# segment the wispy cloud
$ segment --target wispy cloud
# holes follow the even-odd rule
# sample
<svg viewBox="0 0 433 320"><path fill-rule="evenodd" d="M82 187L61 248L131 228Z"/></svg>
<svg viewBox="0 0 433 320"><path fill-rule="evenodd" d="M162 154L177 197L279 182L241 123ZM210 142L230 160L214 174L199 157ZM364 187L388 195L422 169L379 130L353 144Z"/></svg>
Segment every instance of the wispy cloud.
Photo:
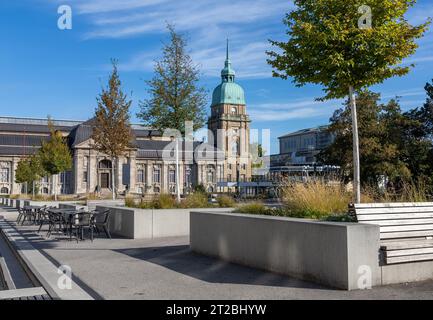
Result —
<svg viewBox="0 0 433 320"><path fill-rule="evenodd" d="M243 78L266 78L271 76L271 69L267 64L265 51L271 48L268 39L284 35L284 27L281 22L284 16L293 6L292 1L282 0L239 0L235 1L231 0L203 0L197 1L179 0L76 0L73 5L73 10L89 23L89 27L82 35L83 39L88 40L99 38L114 39L119 39L160 35L166 32L166 23L174 24L178 31L187 33L190 40L191 56L200 66L205 75L214 76L218 75L223 63L225 39L230 38L232 46L231 55L234 67ZM129 61L124 62L123 69L130 71L148 71L152 69L152 62L158 55L152 56L148 53L157 53L160 48L148 47L131 55Z"/></svg>
<svg viewBox="0 0 433 320"><path fill-rule="evenodd" d="M285 121L295 119L302 119L327 116L332 115L333 111L341 106L342 100L335 100L323 102L319 102L314 100L305 99L307 100L296 100L285 103L275 103L251 105L248 110L249 113L253 121Z"/></svg>

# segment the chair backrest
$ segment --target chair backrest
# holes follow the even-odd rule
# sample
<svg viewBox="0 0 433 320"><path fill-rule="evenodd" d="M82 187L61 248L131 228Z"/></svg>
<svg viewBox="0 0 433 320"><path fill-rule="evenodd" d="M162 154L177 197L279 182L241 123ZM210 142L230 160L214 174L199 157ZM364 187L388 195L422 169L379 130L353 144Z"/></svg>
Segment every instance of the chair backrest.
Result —
<svg viewBox="0 0 433 320"><path fill-rule="evenodd" d="M111 210L105 210L101 212L95 211L94 212L94 218L95 223L100 224L107 224L109 219L110 211Z"/></svg>
<svg viewBox="0 0 433 320"><path fill-rule="evenodd" d="M422 203L382 203L360 204L355 204L353 209L359 223L375 224L380 226L380 239L384 240L408 238L433 238L433 202L424 202Z"/></svg>

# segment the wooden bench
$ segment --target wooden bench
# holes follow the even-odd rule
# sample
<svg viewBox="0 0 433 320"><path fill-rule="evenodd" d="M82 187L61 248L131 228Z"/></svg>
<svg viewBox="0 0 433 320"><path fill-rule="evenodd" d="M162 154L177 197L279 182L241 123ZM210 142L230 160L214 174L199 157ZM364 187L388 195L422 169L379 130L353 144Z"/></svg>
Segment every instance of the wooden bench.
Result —
<svg viewBox="0 0 433 320"><path fill-rule="evenodd" d="M425 202L423 203L385 203L363 204L356 204L350 207L351 212L355 215L358 222L363 223L378 225L380 226L380 241L382 257L382 261L386 264L406 263L411 262L433 260L433 202Z"/></svg>

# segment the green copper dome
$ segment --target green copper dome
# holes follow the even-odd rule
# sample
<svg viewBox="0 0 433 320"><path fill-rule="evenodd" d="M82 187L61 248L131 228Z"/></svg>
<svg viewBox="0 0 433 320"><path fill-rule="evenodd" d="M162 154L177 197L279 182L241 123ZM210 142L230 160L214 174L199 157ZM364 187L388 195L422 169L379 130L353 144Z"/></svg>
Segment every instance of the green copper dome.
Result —
<svg viewBox="0 0 433 320"><path fill-rule="evenodd" d="M221 71L222 83L214 89L212 99L212 106L222 104L231 104L244 105L246 104L244 91L241 86L240 86L234 82L235 76L235 71L232 69L228 51L228 40L227 42L227 49L225 65L224 69Z"/></svg>

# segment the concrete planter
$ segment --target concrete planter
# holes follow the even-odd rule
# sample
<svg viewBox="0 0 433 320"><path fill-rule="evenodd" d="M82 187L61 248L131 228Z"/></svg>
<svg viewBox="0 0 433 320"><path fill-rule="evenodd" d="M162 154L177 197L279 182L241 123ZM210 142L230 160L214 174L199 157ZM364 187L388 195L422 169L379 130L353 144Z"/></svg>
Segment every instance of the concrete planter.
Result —
<svg viewBox="0 0 433 320"><path fill-rule="evenodd" d="M188 236L190 232L190 212L194 210L201 210L199 209L139 209L122 207L104 206L97 206L97 211L102 211L108 209L110 210L110 220L109 227L111 234L132 239L149 239L161 237ZM227 212L228 209L223 209L218 208L214 209L209 209L213 212Z"/></svg>
<svg viewBox="0 0 433 320"><path fill-rule="evenodd" d="M349 290L357 289L365 285L379 285L381 280L378 255L379 247L379 226L355 223L332 223L309 220L227 213L203 212L191 212L190 238L192 250L198 253L218 257L224 260L315 282L337 288Z"/></svg>

